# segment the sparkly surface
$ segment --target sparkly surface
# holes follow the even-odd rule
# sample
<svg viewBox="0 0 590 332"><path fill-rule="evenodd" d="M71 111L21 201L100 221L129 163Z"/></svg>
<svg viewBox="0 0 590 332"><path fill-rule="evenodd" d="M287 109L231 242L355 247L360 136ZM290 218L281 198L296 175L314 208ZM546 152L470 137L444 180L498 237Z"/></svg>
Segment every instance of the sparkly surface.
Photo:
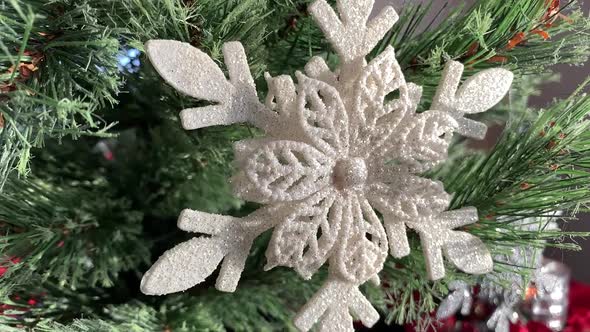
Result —
<svg viewBox="0 0 590 332"><path fill-rule="evenodd" d="M481 72L467 79L459 89L459 86L464 66L458 62L450 61L447 65L442 76L442 81L438 88L432 104L432 109L447 112L453 116L458 122L457 132L464 136L480 139L484 139L487 129L485 124L463 117L467 114L474 114L484 112L495 105L502 100L509 90L513 79L513 74L507 70L501 69L489 69Z"/></svg>
<svg viewBox="0 0 590 332"><path fill-rule="evenodd" d="M493 258L498 262L510 266L516 266L526 268L535 269L531 280L526 279L519 273L508 270L501 272L494 272L485 276L480 289L479 297L491 302L501 303L487 322L488 327L496 332L509 332L509 323L514 321L514 315L518 312L517 307L520 303L529 285L528 282L536 282L540 288L543 283L544 275L542 271L542 249L530 247L516 247L512 248L509 254L503 255L497 255ZM559 229L553 218L528 218L514 222L514 226L524 231L532 232L557 230Z"/></svg>
<svg viewBox="0 0 590 332"><path fill-rule="evenodd" d="M499 299L504 302L508 302L513 305L521 299L527 287L528 278L523 278L521 274L508 270L501 272L495 272L485 276L480 293L480 297L492 301ZM543 250L535 247L526 247L516 246L510 250L509 254L497 255L494 256L495 261L502 263L508 266L514 266L527 267L536 271L532 276L533 282L539 275L541 266L543 261L542 256ZM525 218L525 219L513 222L514 227L527 232L550 231L559 229L553 218ZM501 284L510 286L504 288L499 286Z"/></svg>
<svg viewBox="0 0 590 332"><path fill-rule="evenodd" d="M521 303L530 282L534 282L538 293L537 297L533 301L533 306L545 303L536 299L544 295L553 300L554 294L560 295L556 302L563 300L563 295L568 283L562 276L557 278L551 273L547 273L547 267L543 266L542 249L537 248L516 246L510 250L509 254L495 255L494 260L508 266L523 268L534 269L531 281L516 272L506 269L501 272L493 272L485 275L480 284L478 298L497 306L486 324L490 330L497 332L510 332L510 323L520 319L518 312L520 311L518 307ZM441 303L437 311L437 319L443 319L453 316L460 311L464 315L469 315L473 301L473 292L471 287L461 281L455 281L450 284L450 293ZM532 232L537 232L541 229L548 231L559 229L553 218L527 218L517 221L512 221L513 226L523 231ZM556 319L563 324L563 317L557 317Z"/></svg>
<svg viewBox="0 0 590 332"><path fill-rule="evenodd" d="M265 75L270 90L263 105L259 101L242 46L236 42L225 44L224 53L229 80L208 56L187 44L171 41L150 41L146 47L151 61L163 78L178 90L196 98L211 101L213 106L181 111L181 120L186 130L215 125L247 122L263 130L265 138L244 140L235 144L235 161L238 171L231 180L235 193L243 199L260 203L265 206L252 215L241 219L190 211L182 213L179 223L180 229L211 235L186 242L165 253L146 274L142 283L142 291L149 294L162 294L184 290L202 281L223 261L216 287L227 292L235 289L253 239L266 229L275 227L267 251L267 270L277 266L293 267L303 278L309 278L325 263L329 264L329 276L325 284L296 317L295 325L305 332L317 323L320 331L352 331L352 314L369 327L378 320L378 314L357 288L366 281L377 280L388 254L401 258L410 252L405 228L413 229L420 235L429 275L434 280L445 275L443 256L467 273L487 273L493 268L490 254L478 237L453 229L477 222L478 216L475 208L447 211L451 198L440 183L416 175L444 161L454 132L477 137L484 125L473 126L463 115L481 112L494 105L507 91L513 75L503 70L488 70L468 80L458 89L462 71L455 62L448 66L437 97L438 108L419 114L415 111L422 95L422 88L406 81L391 46L369 63L364 59L397 20L396 12L389 6L374 19L369 20L374 0L338 0L337 12L324 0L317 0L308 9L342 60L339 68L333 73L322 58L314 57L296 77ZM392 92L399 92L396 99L388 100Z"/></svg>
<svg viewBox="0 0 590 332"><path fill-rule="evenodd" d="M436 317L439 321L453 316L460 311L464 316L470 314L473 301L473 297L470 286L466 283L462 281L452 281L449 286L450 293L440 304L436 313Z"/></svg>
<svg viewBox="0 0 590 332"><path fill-rule="evenodd" d="M274 226L274 216L280 216L274 208L263 208L243 219L189 210L183 210L178 219L178 227L185 231L209 235L194 238L177 246L163 254L148 272L144 274L141 283L141 292L150 295L162 295L186 290L205 280L217 267L223 260L217 281L216 288L222 291L233 292L236 288L252 243L261 233Z"/></svg>

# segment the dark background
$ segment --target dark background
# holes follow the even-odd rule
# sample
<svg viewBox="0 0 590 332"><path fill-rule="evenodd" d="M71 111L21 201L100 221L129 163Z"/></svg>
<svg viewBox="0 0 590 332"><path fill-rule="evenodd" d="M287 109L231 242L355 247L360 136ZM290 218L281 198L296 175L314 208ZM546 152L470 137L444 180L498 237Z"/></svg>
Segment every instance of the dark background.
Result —
<svg viewBox="0 0 590 332"><path fill-rule="evenodd" d="M531 98L531 106L542 107L550 103L552 100L565 98L571 94L590 74L590 66L572 66L563 65L555 67L555 70L561 74L561 78L560 82L550 83L544 86L541 96ZM563 262L572 269L573 278L586 283L590 283L590 239L578 239L577 241L584 249L579 252L563 251L548 249L546 252L546 256ZM570 231L581 231L590 232L590 215L580 215L578 221L571 221L561 227ZM423 0L376 0L375 12L379 11L384 5L392 5L399 13L406 2L411 3L426 2ZM473 0L434 0L432 15L447 2L449 7L465 2L469 3ZM584 14L588 15L590 8L590 1L585 1L583 5ZM445 15L441 15L441 19L444 19Z"/></svg>

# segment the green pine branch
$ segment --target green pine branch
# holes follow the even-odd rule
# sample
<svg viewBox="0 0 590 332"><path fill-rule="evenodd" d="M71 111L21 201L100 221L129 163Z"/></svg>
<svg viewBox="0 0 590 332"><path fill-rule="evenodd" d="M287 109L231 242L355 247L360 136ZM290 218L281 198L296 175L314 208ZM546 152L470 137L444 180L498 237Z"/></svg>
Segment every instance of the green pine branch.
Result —
<svg viewBox="0 0 590 332"><path fill-rule="evenodd" d="M382 51L388 44L395 47L398 60L404 69L407 80L423 86L424 90L423 102L424 108L428 106L439 83L444 65L448 60L460 61L466 65L465 78L488 68L503 67L512 71L515 75L514 86L529 85L532 78L551 72L551 66L558 64L568 64L579 65L587 61L589 52L590 20L577 8L575 0L564 5L560 14L567 14L566 19L555 15L547 17L547 4L541 1L531 0L492 1L480 1L468 8L462 7L450 8L446 5L433 2L427 4L407 5L400 15L401 19L376 49L375 53ZM432 27L433 22L426 21L427 14L437 10L441 12L436 16L439 21L444 14L448 15L438 26ZM430 28L426 31L420 32L420 27L425 25ZM523 33L522 39L518 38L519 33Z"/></svg>
<svg viewBox="0 0 590 332"><path fill-rule="evenodd" d="M120 272L135 269L138 265L149 261L149 240L142 237L142 214L134 210L125 199L108 196L109 189L98 179L90 183L78 183L72 182L65 186L56 185L52 183L34 179L23 181L10 179L6 184L6 189L0 196L0 213L3 235L0 242L0 255L3 259L2 265L9 269L0 281L0 291L3 299L12 294L13 289L35 283L37 279L54 281L62 285L74 289L93 286L110 287L115 284ZM19 258L16 263L7 258Z"/></svg>
<svg viewBox="0 0 590 332"><path fill-rule="evenodd" d="M3 183L15 166L20 175L25 175L28 171L32 148L43 147L45 139L77 138L81 135L93 135L104 136L114 123L105 123L98 112L117 103L117 98L125 76L117 71L116 55L123 43L142 42L150 38L169 38L189 41L194 9L179 0L164 0L159 3L145 0L123 1L73 1L69 0L43 1L3 0L0 5L3 9L0 18L0 112L4 120L4 126L0 130L0 179Z"/></svg>
<svg viewBox="0 0 590 332"><path fill-rule="evenodd" d="M127 304L106 307L102 315L105 317L89 319L75 319L73 322L66 324L48 320L42 321L35 325L32 331L37 332L92 332L96 331L107 332L129 332L127 331L141 332L164 331L164 326L159 320L158 312L148 305L134 301ZM208 326L202 325L204 331L208 330ZM8 322L7 326L13 325Z"/></svg>
<svg viewBox="0 0 590 332"><path fill-rule="evenodd" d="M241 215L254 208L233 198L225 181L231 172L232 142L253 135L244 125L185 132L178 127L177 113L199 102L172 92L147 64L137 77L118 74L114 55L124 43L139 48L148 38L180 39L202 48L220 63L222 42L240 39L245 45L254 76L260 79L262 71L291 74L315 54L325 57L332 66L338 61L305 9L309 1L272 0L224 1L137 0L123 1L58 0L8 1L0 3L7 11L0 12L0 75L19 65L32 65L42 53L43 59L31 76L25 69L0 76L0 84L11 84L11 90L0 95L0 110L5 121L1 134L0 179L5 179L16 164L22 175L27 172L31 153L37 157L31 163L35 176L27 181L10 179L0 200L0 214L6 236L0 244L9 271L0 281L0 291L21 315L30 315L26 323L45 331L201 330L270 330L289 325L295 311L319 284L321 277L308 283L285 271L261 273L265 239L256 244L240 289L234 294L221 294L206 284L186 294L161 299L143 298L125 305L115 296L124 286L137 287L138 276L122 278L122 271L135 271L144 260L149 260L149 247L154 242L158 253L183 239L180 232L172 230L177 213L184 208ZM438 10L434 3L429 6L406 6L399 23L377 49L394 44L408 80L425 86L425 105L431 99L446 60L455 59L466 64L466 77L489 67L503 66L514 71L517 78L511 104L498 107L493 119L506 120L509 114L514 117L497 147L489 154L470 154L458 147L447 165L431 176L443 180L448 191L455 193L453 208L476 206L482 220L467 230L485 240L495 254L502 254L515 245L542 248L548 244L568 249L578 248L564 239L586 234L550 231L528 232L514 225L525 218L552 217L557 210L572 213L586 208L588 192L588 128L585 118L590 108L588 98L579 94L538 114L525 109L526 98L549 76L549 66L558 63L580 63L588 57L588 19L576 13L566 14L573 20L559 20L550 27L544 27L545 2L531 0L479 1L475 7L457 9L438 26L431 25L425 33L418 32L428 12ZM382 275L383 289L367 288L373 303L392 321L401 323L425 318L447 292L448 281L459 279L474 283L478 280L447 266L447 279L433 283L427 280L419 241L413 237L410 257L388 261ZM74 143L65 137L106 136L110 133L120 133L113 163L88 157L99 138L83 137ZM46 304L33 310L9 295L32 284L58 283L48 288ZM525 275L531 268L496 264L496 272L512 271ZM526 40L510 49L506 45L519 32L526 32ZM540 27L552 37L548 41L531 31ZM24 323L16 318L4 323L7 328ZM17 264L9 260L16 255L22 259ZM78 264L92 262L94 270Z"/></svg>

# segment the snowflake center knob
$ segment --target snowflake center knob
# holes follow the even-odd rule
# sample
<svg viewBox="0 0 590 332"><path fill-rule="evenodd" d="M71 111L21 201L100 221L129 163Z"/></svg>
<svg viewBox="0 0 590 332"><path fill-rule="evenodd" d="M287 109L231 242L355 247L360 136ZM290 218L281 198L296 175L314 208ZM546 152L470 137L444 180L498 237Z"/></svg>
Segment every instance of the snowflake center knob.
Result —
<svg viewBox="0 0 590 332"><path fill-rule="evenodd" d="M341 190L361 186L366 182L368 175L367 167L364 159L358 158L349 158L338 160L333 170L333 182L336 187Z"/></svg>

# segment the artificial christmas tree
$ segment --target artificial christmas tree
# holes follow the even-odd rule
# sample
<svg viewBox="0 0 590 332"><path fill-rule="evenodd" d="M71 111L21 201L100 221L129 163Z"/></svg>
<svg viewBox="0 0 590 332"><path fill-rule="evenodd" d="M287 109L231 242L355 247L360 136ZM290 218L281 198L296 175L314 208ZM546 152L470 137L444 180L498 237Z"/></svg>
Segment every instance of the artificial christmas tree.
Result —
<svg viewBox="0 0 590 332"><path fill-rule="evenodd" d="M354 287L378 274L380 282L364 284L360 289L375 310L364 322L369 325L380 317L387 324L414 323L420 330L437 324L432 312L459 282L467 288L482 283L498 290L514 288L495 277L510 273L526 287L536 263L504 261L516 248L578 248L564 238L587 235L550 227L557 212L560 220L571 221L590 199L588 161L590 99L582 93L586 86L541 111L528 108L527 100L542 83L553 79L551 66L557 63L580 64L587 60L590 23L572 4L541 0L488 0L446 11L438 24L429 24L425 17L445 4L405 5L396 24L390 9L366 22L373 1L210 0L194 1L5 0L0 2L1 174L0 214L2 225L1 328L46 331L275 331L296 329L291 320L326 280L334 280L334 266L340 266L339 278L355 280ZM230 264L216 273L214 264L198 275L182 274L177 268L195 269L194 258L222 260L223 255L196 245L167 274L148 272L142 288L150 294L186 289L183 293L152 298L139 293L141 276L163 252L179 243L213 243L220 226L234 227L266 210L268 202L299 206L307 199L317 199L318 214L346 222L318 228L309 248L301 245L304 219L293 217L278 233L258 232L239 253L240 284ZM362 195L381 195L374 201L336 199L337 191L356 187L387 166L398 172L380 174L397 185L395 191L365 190ZM416 221L432 203L444 202L436 212L463 211L454 230L435 234ZM506 123L505 130L492 151L474 151L467 137L483 138L485 124ZM322 317L322 311L311 311L327 330L351 319L343 309ZM441 242L448 234L458 234L476 244L458 251ZM434 242L446 248L449 259L461 269L486 275L471 275L441 261L438 249L424 256ZM374 150L378 153L379 167L363 169L357 157ZM381 224L391 224L390 211L408 217L398 226L379 233ZM309 280L302 280L292 271L278 267L265 273L265 248L270 264L292 266ZM266 161L285 171L296 169L304 178L277 177ZM298 121L270 122L249 111L251 106L271 118L285 115ZM200 213L182 213L181 228L200 231L196 236L176 229L177 214L186 208ZM366 222L372 230L352 242L345 239ZM353 87L362 77L367 93L357 98ZM288 205L265 215L277 223ZM356 99L369 116L353 117ZM237 291L227 294L216 291L212 282L220 274L218 288ZM333 188L333 195L318 197L319 187ZM505 95L512 80L509 95L492 110L482 113ZM477 264L459 253L469 253L476 248ZM389 113L385 126L379 128L377 116ZM234 185L235 197L227 180L237 170ZM401 112L377 112L383 104ZM288 167L295 160L315 167ZM354 247L362 247L366 255L352 256ZM231 113L229 105L239 105L244 112ZM392 199L401 204L399 210L385 203ZM314 321L305 319L300 328L309 329ZM407 137L387 145L388 137L401 137ZM202 109L206 111L179 113L183 109ZM269 143L265 133L282 143ZM330 256L330 268L320 267ZM496 257L493 267L484 257ZM384 83L389 76L396 87ZM367 256L376 264L362 263Z"/></svg>

